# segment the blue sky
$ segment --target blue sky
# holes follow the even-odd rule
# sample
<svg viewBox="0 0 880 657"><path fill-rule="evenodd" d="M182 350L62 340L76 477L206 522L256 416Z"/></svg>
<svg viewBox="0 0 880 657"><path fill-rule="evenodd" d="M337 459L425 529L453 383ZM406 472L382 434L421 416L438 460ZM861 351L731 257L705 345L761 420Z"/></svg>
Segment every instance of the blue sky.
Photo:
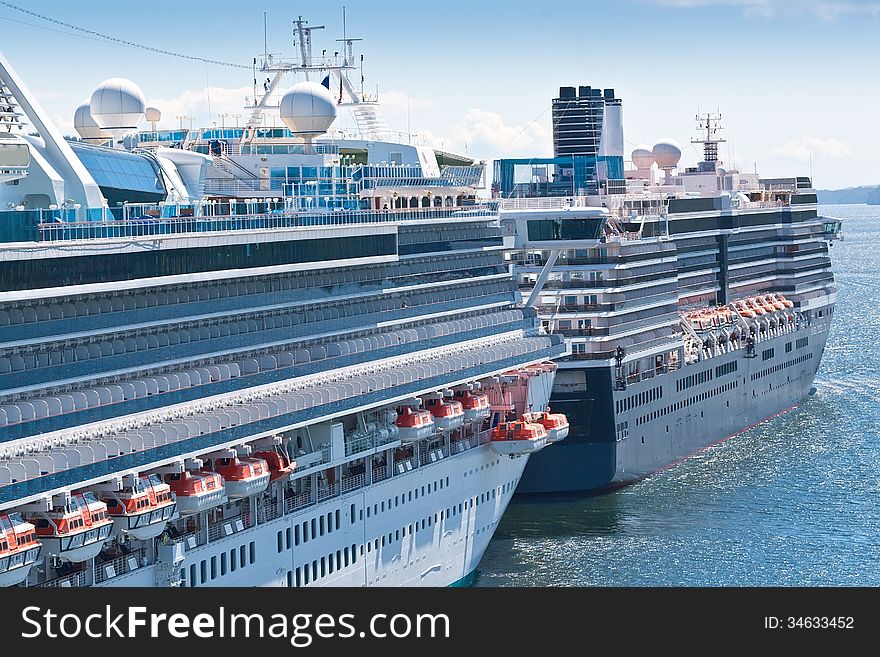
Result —
<svg viewBox="0 0 880 657"><path fill-rule="evenodd" d="M437 146L487 159L551 153L549 105L559 86L583 84L614 88L624 103L624 128L628 147L670 135L685 146L684 162L696 161L698 152L687 143L694 134L695 111L721 109L728 143L720 148L723 161L770 176L808 174L810 152L815 183L821 188L880 183L880 169L873 154L880 150L876 116L880 101L877 70L880 57L880 0L741 0L491 1L335 0L299 4L270 0L249 3L93 0L86 4L47 0L19 0L15 4L90 29L159 48L246 64L263 49L263 10L269 13L269 51L292 56L291 23L298 13L327 29L315 34L314 50L335 49L342 32L342 4L346 4L349 35L363 37L367 86L379 90L389 125L402 131L407 129L407 105L411 128ZM242 113L241 105L252 84L250 71L192 62L120 46L70 32L0 5L3 51L60 126L70 133L74 108L105 77L124 76L140 84L148 100L163 109L165 126L177 125L176 114L195 114L197 125L218 121L218 112ZM212 113L208 113L205 86L211 89Z"/></svg>

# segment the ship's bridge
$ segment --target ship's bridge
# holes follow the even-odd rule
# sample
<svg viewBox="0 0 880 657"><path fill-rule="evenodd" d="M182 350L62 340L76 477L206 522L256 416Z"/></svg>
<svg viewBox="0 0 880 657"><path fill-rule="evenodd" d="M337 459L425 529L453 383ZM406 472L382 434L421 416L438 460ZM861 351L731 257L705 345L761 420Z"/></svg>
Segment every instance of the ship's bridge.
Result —
<svg viewBox="0 0 880 657"><path fill-rule="evenodd" d="M515 248L552 250L582 248L585 240L597 242L610 232L606 227L610 214L607 208L562 205L558 207L531 207L527 204L519 205L504 200L502 204L502 222L508 234L515 237Z"/></svg>

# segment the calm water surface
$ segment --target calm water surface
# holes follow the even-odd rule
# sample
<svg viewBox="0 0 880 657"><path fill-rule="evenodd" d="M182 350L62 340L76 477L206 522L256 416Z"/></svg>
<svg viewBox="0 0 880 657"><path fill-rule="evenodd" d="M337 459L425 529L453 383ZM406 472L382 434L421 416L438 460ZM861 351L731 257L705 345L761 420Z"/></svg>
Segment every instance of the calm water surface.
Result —
<svg viewBox="0 0 880 657"><path fill-rule="evenodd" d="M816 393L795 410L699 454L677 466L618 492L575 500L517 503L510 507L480 565L475 583L479 586L618 585L654 586L675 585L880 585L880 348L880 206L823 206L822 213L844 219L845 241L834 243L832 257L840 291L831 334L815 384Z"/></svg>

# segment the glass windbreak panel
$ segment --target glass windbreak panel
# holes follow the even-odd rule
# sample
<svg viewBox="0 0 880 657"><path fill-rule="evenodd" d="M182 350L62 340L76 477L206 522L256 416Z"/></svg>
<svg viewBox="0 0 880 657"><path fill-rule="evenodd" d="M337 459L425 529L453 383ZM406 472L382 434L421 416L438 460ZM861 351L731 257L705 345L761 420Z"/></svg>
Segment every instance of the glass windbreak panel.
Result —
<svg viewBox="0 0 880 657"><path fill-rule="evenodd" d="M158 173L158 167L153 160L145 156L127 152L93 147L71 142L71 147L82 163L91 174L99 186L109 188L131 190L164 195L164 187Z"/></svg>
<svg viewBox="0 0 880 657"><path fill-rule="evenodd" d="M528 220L528 236L530 240L535 241L570 240L587 239L595 240L599 238L604 221L603 217L591 218L556 220Z"/></svg>

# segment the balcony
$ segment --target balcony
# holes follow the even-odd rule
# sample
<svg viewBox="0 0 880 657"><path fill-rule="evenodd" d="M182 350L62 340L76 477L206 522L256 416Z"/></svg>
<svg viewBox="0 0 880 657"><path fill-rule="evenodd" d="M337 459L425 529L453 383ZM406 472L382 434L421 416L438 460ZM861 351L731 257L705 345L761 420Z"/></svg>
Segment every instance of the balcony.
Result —
<svg viewBox="0 0 880 657"><path fill-rule="evenodd" d="M146 565L146 550L141 548L119 556L111 558L99 563L95 562L95 583L101 583L124 574L137 570Z"/></svg>

